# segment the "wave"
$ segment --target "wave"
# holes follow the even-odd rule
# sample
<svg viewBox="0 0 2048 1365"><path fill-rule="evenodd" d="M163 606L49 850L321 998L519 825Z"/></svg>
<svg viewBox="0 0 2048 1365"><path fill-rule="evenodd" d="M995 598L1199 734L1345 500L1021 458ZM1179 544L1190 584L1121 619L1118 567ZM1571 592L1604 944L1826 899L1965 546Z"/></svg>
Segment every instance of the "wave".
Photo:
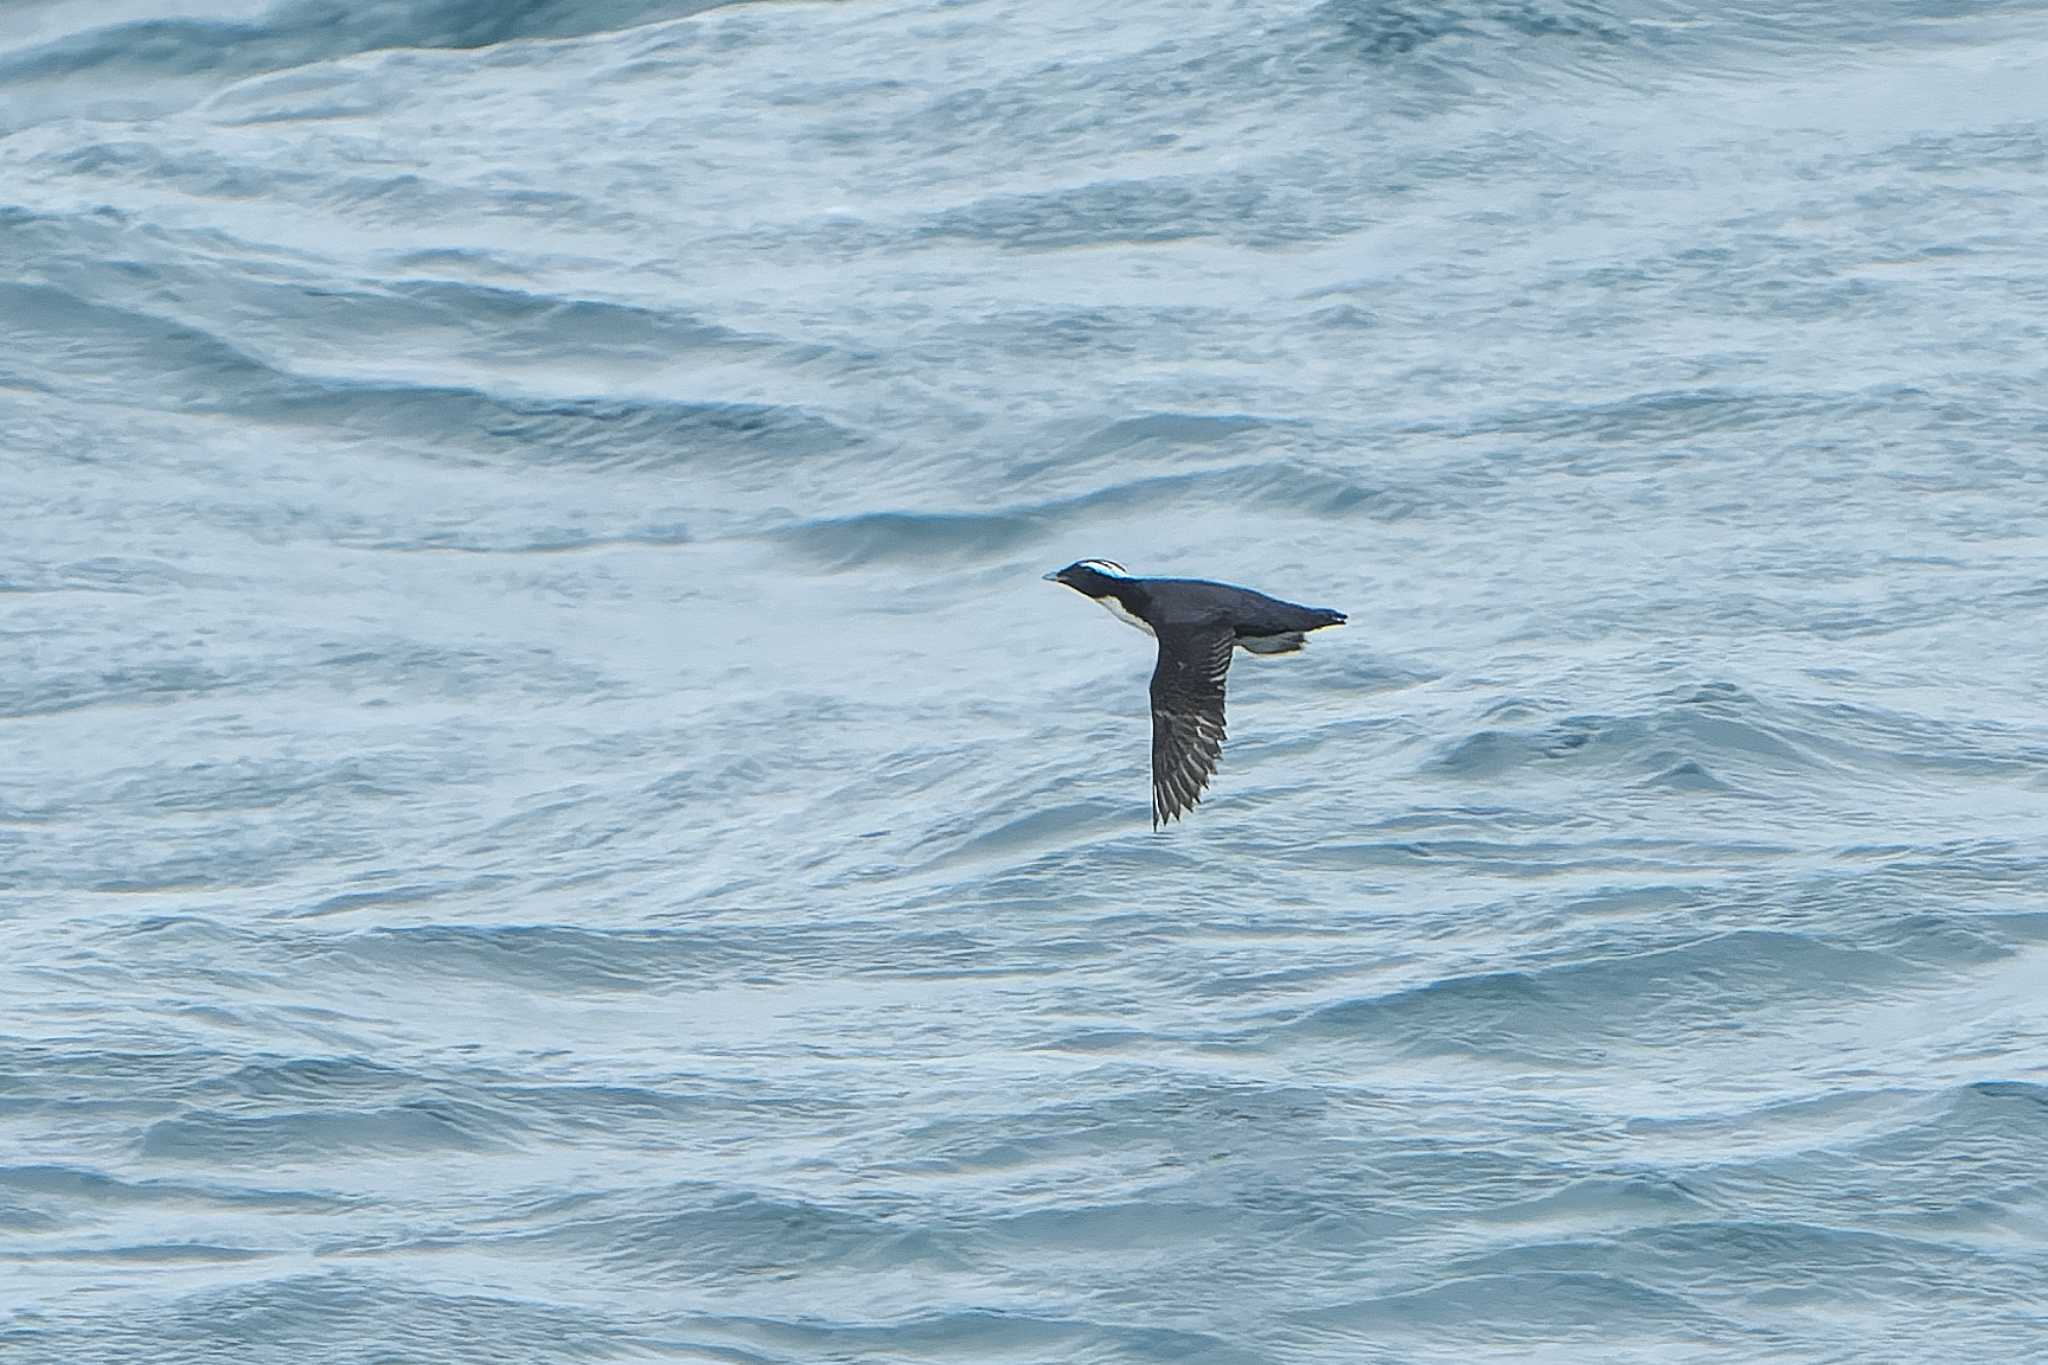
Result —
<svg viewBox="0 0 2048 1365"><path fill-rule="evenodd" d="M38 675L13 674L0 688L0 718L13 719L49 715L104 705L165 704L255 686L258 679L249 673L230 673L195 662L170 660L149 665Z"/></svg>
<svg viewBox="0 0 2048 1365"><path fill-rule="evenodd" d="M547 362L625 354L671 361L682 357L705 358L775 349L780 343L774 338L748 334L685 314L638 304L535 292L450 279L412 279L390 282L379 294L353 296L347 300L352 309L365 310L354 326L367 338L382 333L390 324L404 325L416 317L444 318L462 329L488 329L490 359L502 363ZM382 297L403 306L388 318L367 309Z"/></svg>
<svg viewBox="0 0 2048 1365"><path fill-rule="evenodd" d="M233 587L234 579L222 574L198 572L160 559L142 556L103 555L61 563L25 563L0 569L0 593L100 593L118 595L143 595L174 590Z"/></svg>
<svg viewBox="0 0 2048 1365"><path fill-rule="evenodd" d="M336 1212L359 1208L362 1200L329 1192L270 1186L241 1186L213 1181L192 1181L160 1178L128 1179L81 1167L49 1163L0 1166L0 1193L25 1202L21 1206L49 1210L52 1222L66 1221L57 1212L85 1213L88 1218L104 1216L107 1210L127 1206L161 1206L167 1209L256 1210L301 1213Z"/></svg>
<svg viewBox="0 0 2048 1365"><path fill-rule="evenodd" d="M807 1125L831 1120L839 1108L822 1098L786 1095L752 1081L676 1077L659 1089L625 1084L515 1082L483 1069L434 1074L405 1070L356 1055L255 1060L183 1090L175 1114L157 1119L142 1129L141 1153L152 1161L203 1162L260 1151L268 1161L373 1160L391 1153L481 1153L593 1141L660 1143L690 1126L775 1123ZM235 1202L270 1207L260 1193L226 1195ZM88 1189L68 1192L67 1205L96 1194ZM277 1207L296 1208L287 1193ZM11 1184L0 1170L0 1192Z"/></svg>
<svg viewBox="0 0 2048 1365"><path fill-rule="evenodd" d="M1391 992L1324 1004L1294 1018L1278 1031L1256 1035L1263 1046L1284 1037L1371 1039L1407 1054L1451 1053L1475 1049L1514 1051L1528 1038L1572 1036L1588 1018L1586 1006L1545 986L1534 973L1502 970L1448 979Z"/></svg>
<svg viewBox="0 0 2048 1365"><path fill-rule="evenodd" d="M1173 1362L1177 1365L1270 1365L1270 1355L1234 1344L1225 1332L1205 1332L1182 1326L1131 1324L1120 1314L1105 1313L1105 1320L1024 1309L959 1308L886 1315L850 1293L843 1315L809 1312L800 1317L724 1317L699 1319L695 1325L707 1356L747 1362L889 1359Z"/></svg>
<svg viewBox="0 0 2048 1365"><path fill-rule="evenodd" d="M158 1267L198 1264L230 1264L267 1259L278 1254L274 1251L200 1242L157 1242L150 1243L82 1248L43 1248L34 1253L0 1251L0 1260L47 1259Z"/></svg>
<svg viewBox="0 0 2048 1365"><path fill-rule="evenodd" d="M540 463L571 463L594 469L661 468L707 457L756 456L787 458L843 450L854 443L851 434L831 421L794 407L769 404L621 398L559 399L507 397L468 387L339 382L306 386L269 400L234 404L238 412L255 420L314 426L335 432L415 441L426 450L463 450L482 455L514 456Z"/></svg>
<svg viewBox="0 0 2048 1365"><path fill-rule="evenodd" d="M1479 725L1442 746L1425 761L1424 772L1452 780L1497 786L1502 777L1529 770L1584 771L1632 780L1639 788L1683 795L1758 798L1800 789L1822 794L1837 792L1844 781L1897 787L1933 777L2032 781L2047 757L2036 734L2022 727L1971 720L1943 720L1853 703L1766 698L1724 681L1666 689L1633 712L1558 714L1566 704L1555 698L1507 697L1489 704Z"/></svg>
<svg viewBox="0 0 2048 1365"><path fill-rule="evenodd" d="M305 948L339 970L397 971L434 978L469 978L498 983L518 983L524 988L574 993L591 990L647 990L702 981L705 971L727 961L718 941L702 933L663 930L609 931L552 925L476 926L432 924L413 927L380 928L310 943Z"/></svg>
<svg viewBox="0 0 2048 1365"><path fill-rule="evenodd" d="M1084 458L1153 450L1173 452L1188 446L1230 441L1243 436L1257 436L1285 423L1277 419L1242 413L1207 413L1166 410L1119 419L1091 431L1070 446L1068 454Z"/></svg>
<svg viewBox="0 0 2048 1365"><path fill-rule="evenodd" d="M1907 987L1921 976L1920 964L1898 953L1788 930L1743 928L1693 937L1690 941L1598 954L1576 946L1570 958L1548 964L1475 973L1319 1005L1246 1033L1242 1042L1261 1049L1306 1039L1388 1048L1401 1055L1459 1055L1542 1058L1553 1062L1595 1064L1614 1044L1690 1036L1731 1014L1792 1019L1805 1010L1839 1009L1844 997L1873 996Z"/></svg>
<svg viewBox="0 0 2048 1365"><path fill-rule="evenodd" d="M554 555L632 547L662 549L691 544L693 538L687 527L670 523L660 523L635 531L605 533L576 528L556 528L535 532L496 532L473 529L422 532L402 537L357 538L350 536L337 537L337 543L353 545L358 548L406 553L442 553L487 555Z"/></svg>
<svg viewBox="0 0 2048 1365"><path fill-rule="evenodd" d="M1372 487L1346 475L1301 462L1275 459L1190 473L1123 479L1071 496L976 512L880 511L802 521L763 533L768 541L826 571L923 564L935 557L962 562L1002 562L1024 547L1075 533L1092 521L1123 521L1136 514L1151 517L1196 506L1258 507L1278 513L1327 520L1398 521L1413 513L1421 496L1401 489Z"/></svg>
<svg viewBox="0 0 2048 1365"><path fill-rule="evenodd" d="M173 113L238 79L390 49L476 49L519 40L579 37L702 13L729 0L589 0L571 5L555 0L422 0L418 3L362 3L338 9L322 0L281 0L255 14L141 19L69 31L0 52L0 80L11 92L0 131L63 117L131 119Z"/></svg>
<svg viewBox="0 0 2048 1365"><path fill-rule="evenodd" d="M729 933L720 927L608 929L561 924L472 924L434 922L351 931L344 929L297 933L282 944L270 943L265 952L284 952L301 965L350 977L397 978L409 981L462 981L547 994L654 992L732 987L743 991L768 973L817 970L842 959L853 939L867 952L881 938L884 957L876 970L914 969L930 963L936 949L964 959L975 942L949 943L949 936L881 932L869 921L844 920L826 924L789 924L770 934ZM501 879L480 879L474 889L497 889L507 884Z"/></svg>
<svg viewBox="0 0 2048 1365"><path fill-rule="evenodd" d="M343 1154L457 1152L478 1153L511 1146L516 1129L512 1114L443 1101L420 1101L391 1107L334 1112L312 1111L251 1116L217 1111L203 1111L157 1121L144 1129L139 1150L146 1159L207 1164L257 1159L265 1163L327 1160Z"/></svg>
<svg viewBox="0 0 2048 1365"><path fill-rule="evenodd" d="M406 279L375 286L318 286L296 270L258 266L224 279L206 244L192 236L146 235L119 215L51 215L0 211L0 265L42 280L0 282L0 328L23 384L101 403L314 427L477 460L516 458L605 469L662 467L701 458L786 460L862 449L859 435L801 404L625 394L553 396L504 391L522 371L593 370L627 389L690 363L744 362L764 384L817 387L820 366L859 366L861 358L805 341L740 332L681 311L447 279ZM229 241L212 244L242 256L258 249ZM415 378L400 358L422 356Z"/></svg>
<svg viewBox="0 0 2048 1365"><path fill-rule="evenodd" d="M1708 435L1781 428L1812 419L1842 417L1874 405L1876 400L1869 393L1807 393L1711 388L1650 392L1594 402L1563 401L1510 412L1485 415L1456 427L1458 436L1511 435L1538 441L1587 441L1663 448L1669 443Z"/></svg>
<svg viewBox="0 0 2048 1365"><path fill-rule="evenodd" d="M91 301L50 285L0 282L0 327L13 345L35 356L34 379L82 389L101 402L132 403L141 395L162 406L205 409L241 401L248 393L274 387L278 374L260 360L209 332L146 313Z"/></svg>
<svg viewBox="0 0 2048 1365"><path fill-rule="evenodd" d="M632 1274L637 1279L720 1280L728 1271L783 1276L808 1268L858 1266L874 1269L916 1264L935 1259L906 1237L907 1230L882 1212L839 1208L817 1201L708 1184L671 1187L635 1200L630 1211L602 1213L587 1209L545 1228L516 1234L527 1250L577 1258ZM646 1210L650 1197L657 1210Z"/></svg>
<svg viewBox="0 0 2048 1365"><path fill-rule="evenodd" d="M1464 1338L1481 1331L1489 1342L1553 1350L1563 1342L1613 1345L1618 1323L1628 1335L1680 1331L1693 1338L1724 1339L1738 1330L1736 1321L1711 1311L1681 1294L1654 1287L1619 1267L1613 1272L1543 1270L1459 1275L1433 1285L1361 1299L1339 1307L1316 1310L1308 1320L1323 1329L1341 1328L1370 1337L1375 1333L1454 1332Z"/></svg>
<svg viewBox="0 0 2048 1365"><path fill-rule="evenodd" d="M1212 237L1264 250L1324 240L1362 228L1370 220L1365 206L1328 196L1305 202L1297 196L1275 194L1234 172L1094 182L1029 193L998 194L933 214L914 236L921 243L967 240L1020 251L1043 251L1124 244L1156 245Z"/></svg>
<svg viewBox="0 0 2048 1365"><path fill-rule="evenodd" d="M1525 52L1534 44L1566 45L1597 52L1641 46L1651 31L1626 12L1595 0L1456 0L1452 3L1419 3L1415 0L1325 0L1312 11L1314 20L1331 31L1330 46L1336 51L1374 65L1393 65L1423 59L1454 66L1486 47L1518 48Z"/></svg>
<svg viewBox="0 0 2048 1365"><path fill-rule="evenodd" d="M207 332L140 313L85 302L62 291L36 286L0 285L0 305L10 309L9 330L44 345L56 371L104 389L102 397L120 401L142 392L149 402L187 411L231 413L265 421L322 427L335 432L407 440L482 454L516 452L543 462L580 462L599 467L654 467L713 452L799 455L848 447L851 435L829 421L794 408L765 404L617 398L557 399L512 397L461 386L337 380L306 380L281 372Z"/></svg>
<svg viewBox="0 0 2048 1365"><path fill-rule="evenodd" d="M1542 1194L1480 1210L1481 1222L1554 1236L1702 1218L1713 1210L1711 1203L1677 1179L1642 1175L1604 1175L1584 1177Z"/></svg>
<svg viewBox="0 0 2048 1365"><path fill-rule="evenodd" d="M216 695L273 690L287 680L344 693L375 686L420 685L426 678L452 694L509 688L530 695L601 695L608 687L607 680L541 646L492 651L452 647L400 637L367 636L308 657L218 667L195 658L168 657L131 666L95 666L82 660L34 671L24 669L0 681L0 718L25 718L108 706L163 705ZM382 765L364 758L321 767L280 763L262 768L283 800L308 791L378 794L417 787L412 778L432 771L434 764ZM193 801L261 798L246 785L254 770L201 763L192 766L190 795L166 791L165 799L175 807ZM140 770L122 772L122 781L148 780ZM182 779L160 771L164 788ZM238 795L221 795L223 787L241 789ZM406 548L433 548L418 542Z"/></svg>
<svg viewBox="0 0 2048 1365"><path fill-rule="evenodd" d="M1043 535L1043 527L1032 515L877 512L804 522L770 532L767 539L822 568L838 570L887 563L927 564L1001 557Z"/></svg>
<svg viewBox="0 0 2048 1365"><path fill-rule="evenodd" d="M1691 7L1683 12L1642 0L1323 0L1308 15L1305 38L1289 50L1293 71L1349 66L1370 68L1380 80L1403 79L1409 88L1397 91L1397 108L1410 113L1430 113L1453 101L1497 97L1501 92L1577 79L1639 90L1655 82L1703 77L1747 76L1772 63L1817 59L1838 64L1844 47L1883 43L1935 21L1995 15L2010 8L2000 0L1934 0L1873 9L1826 0L1800 0L1767 10L1745 5Z"/></svg>
<svg viewBox="0 0 2048 1365"><path fill-rule="evenodd" d="M1941 1108L1892 1130L1860 1140L1851 1148L1854 1160L1897 1173L1897 1178L1932 1187L1965 1165L1973 1167L1970 1182L1996 1190L2048 1160L2048 1084L2014 1079L1986 1079L1953 1087L1941 1094Z"/></svg>
<svg viewBox="0 0 2048 1365"><path fill-rule="evenodd" d="M420 1274L358 1265L252 1278L248 1273L196 1282L200 1287L169 1288L117 1315L39 1315L0 1334L0 1339L50 1360L147 1359L162 1365L196 1365L277 1350L306 1353L309 1341L345 1339L351 1357L432 1361L491 1360L605 1361L633 1351L634 1334L626 1325L574 1302L424 1287ZM310 1360L341 1359L339 1355L312 1346ZM343 1245L322 1248L323 1253L362 1255Z"/></svg>

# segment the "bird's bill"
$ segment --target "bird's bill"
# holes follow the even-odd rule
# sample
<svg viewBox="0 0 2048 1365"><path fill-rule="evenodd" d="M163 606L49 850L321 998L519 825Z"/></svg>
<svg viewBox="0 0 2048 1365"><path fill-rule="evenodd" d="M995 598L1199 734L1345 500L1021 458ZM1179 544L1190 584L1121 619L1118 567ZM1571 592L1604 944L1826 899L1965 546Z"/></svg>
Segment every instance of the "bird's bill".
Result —
<svg viewBox="0 0 2048 1365"><path fill-rule="evenodd" d="M1059 571L1053 571L1042 575L1042 581L1057 582L1061 581Z"/></svg>

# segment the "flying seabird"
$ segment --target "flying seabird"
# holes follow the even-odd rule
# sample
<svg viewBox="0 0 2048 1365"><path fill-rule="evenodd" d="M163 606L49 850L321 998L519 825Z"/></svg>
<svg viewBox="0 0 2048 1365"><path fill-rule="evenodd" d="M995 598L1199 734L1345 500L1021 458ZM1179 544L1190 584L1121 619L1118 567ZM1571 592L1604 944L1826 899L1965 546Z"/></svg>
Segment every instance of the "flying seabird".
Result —
<svg viewBox="0 0 2048 1365"><path fill-rule="evenodd" d="M1111 560L1085 559L1042 577L1063 584L1100 603L1121 620L1157 638L1159 655L1151 681L1153 822L1155 830L1195 806L1217 767L1225 734L1225 681L1234 646L1262 656L1299 652L1309 631L1346 622L1344 612L1296 605L1246 588L1204 580L1136 577Z"/></svg>

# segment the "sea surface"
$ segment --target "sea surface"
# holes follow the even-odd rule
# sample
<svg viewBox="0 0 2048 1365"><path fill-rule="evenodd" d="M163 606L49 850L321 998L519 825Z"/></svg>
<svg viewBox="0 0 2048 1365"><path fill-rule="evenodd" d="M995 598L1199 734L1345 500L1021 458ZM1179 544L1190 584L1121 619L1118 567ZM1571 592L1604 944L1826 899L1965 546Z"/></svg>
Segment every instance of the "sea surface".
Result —
<svg viewBox="0 0 2048 1365"><path fill-rule="evenodd" d="M13 0L0 33L0 1361L79 1362L1962 1362L2048 1359L2048 6L1996 0L1031 0L668 3L663 0ZM1160 834L1148 823L1148 641L1040 574L1083 556L1245 584L1350 615L1294 658L1237 662L1223 769L1200 809Z"/></svg>

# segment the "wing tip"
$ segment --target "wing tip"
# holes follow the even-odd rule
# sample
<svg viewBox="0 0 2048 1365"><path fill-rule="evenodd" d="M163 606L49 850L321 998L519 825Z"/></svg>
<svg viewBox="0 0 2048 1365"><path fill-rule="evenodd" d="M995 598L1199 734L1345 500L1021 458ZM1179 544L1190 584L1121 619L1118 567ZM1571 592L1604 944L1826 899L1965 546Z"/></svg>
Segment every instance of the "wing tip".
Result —
<svg viewBox="0 0 2048 1365"><path fill-rule="evenodd" d="M1152 813L1153 832L1159 832L1172 822L1181 821L1201 803L1206 793L1209 778L1205 777L1201 785L1190 796L1183 798L1169 792L1155 792Z"/></svg>

